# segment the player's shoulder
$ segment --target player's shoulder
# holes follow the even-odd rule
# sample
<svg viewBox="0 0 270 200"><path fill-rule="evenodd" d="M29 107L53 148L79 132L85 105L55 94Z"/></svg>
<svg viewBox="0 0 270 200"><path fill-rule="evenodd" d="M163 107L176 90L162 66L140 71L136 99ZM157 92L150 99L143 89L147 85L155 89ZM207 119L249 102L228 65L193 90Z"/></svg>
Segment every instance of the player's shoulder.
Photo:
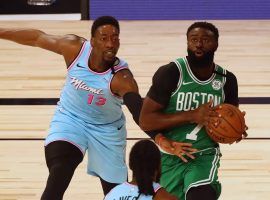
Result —
<svg viewBox="0 0 270 200"><path fill-rule="evenodd" d="M73 52L77 53L80 50L83 45L87 40L84 38L78 36L76 35L71 34L63 36L61 40L59 42L60 48L65 51L70 52L68 51Z"/></svg>
<svg viewBox="0 0 270 200"><path fill-rule="evenodd" d="M216 64L217 68L216 70L221 73L225 75L227 79L230 79L228 80L233 79L233 80L237 79L234 73L229 70L225 67L219 66L221 65Z"/></svg>
<svg viewBox="0 0 270 200"><path fill-rule="evenodd" d="M60 41L61 47L64 48L71 49L73 48L80 49L82 46L87 40L85 38L72 34L67 34L69 35L64 35Z"/></svg>
<svg viewBox="0 0 270 200"><path fill-rule="evenodd" d="M226 76L227 80L237 80L237 78L234 73L228 70L226 70Z"/></svg>
<svg viewBox="0 0 270 200"><path fill-rule="evenodd" d="M128 68L128 62L125 60L121 58L119 58L117 57L114 63L114 66L115 68L124 67Z"/></svg>
<svg viewBox="0 0 270 200"><path fill-rule="evenodd" d="M69 34L62 36L67 40L75 42L82 42L86 41L86 39L80 36L73 34Z"/></svg>
<svg viewBox="0 0 270 200"><path fill-rule="evenodd" d="M157 73L168 74L174 74L178 72L178 68L175 62L172 62L168 63L159 67L157 71Z"/></svg>
<svg viewBox="0 0 270 200"><path fill-rule="evenodd" d="M132 74L129 68L128 63L124 60L117 57L113 65L114 73L114 74L118 76L121 75L128 73L128 74Z"/></svg>

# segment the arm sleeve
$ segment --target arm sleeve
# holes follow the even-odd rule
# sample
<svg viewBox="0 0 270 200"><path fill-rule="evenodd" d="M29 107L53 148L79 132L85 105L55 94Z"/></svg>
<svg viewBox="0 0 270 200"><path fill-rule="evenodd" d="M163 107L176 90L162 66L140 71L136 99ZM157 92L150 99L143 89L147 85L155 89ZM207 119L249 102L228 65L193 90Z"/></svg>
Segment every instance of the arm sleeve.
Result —
<svg viewBox="0 0 270 200"><path fill-rule="evenodd" d="M137 125L139 125L139 118L143 102L143 100L139 94L134 92L127 92L123 97L124 104L126 105L132 115L133 118ZM145 131L145 132L148 136L154 140L155 136L159 133L161 132L157 131Z"/></svg>
<svg viewBox="0 0 270 200"><path fill-rule="evenodd" d="M232 73L228 71L227 70L226 84L225 82L224 88L225 98L225 102L223 103L228 103L237 106L239 105L238 90L238 85L236 76Z"/></svg>
<svg viewBox="0 0 270 200"><path fill-rule="evenodd" d="M160 104L166 106L168 103L170 99L171 94L177 87L177 86L179 79L180 73L175 63L172 62L168 64L163 66L162 66L158 69L154 75L152 80L152 84L147 94L148 97Z"/></svg>

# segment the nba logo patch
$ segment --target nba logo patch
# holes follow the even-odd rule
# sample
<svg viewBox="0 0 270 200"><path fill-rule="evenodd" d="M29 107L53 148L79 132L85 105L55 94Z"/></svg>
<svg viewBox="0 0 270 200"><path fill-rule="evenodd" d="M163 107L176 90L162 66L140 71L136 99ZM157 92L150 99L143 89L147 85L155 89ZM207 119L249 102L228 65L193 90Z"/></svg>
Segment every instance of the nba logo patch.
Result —
<svg viewBox="0 0 270 200"><path fill-rule="evenodd" d="M219 80L213 80L212 84L212 88L215 90L220 90L222 86L222 82Z"/></svg>

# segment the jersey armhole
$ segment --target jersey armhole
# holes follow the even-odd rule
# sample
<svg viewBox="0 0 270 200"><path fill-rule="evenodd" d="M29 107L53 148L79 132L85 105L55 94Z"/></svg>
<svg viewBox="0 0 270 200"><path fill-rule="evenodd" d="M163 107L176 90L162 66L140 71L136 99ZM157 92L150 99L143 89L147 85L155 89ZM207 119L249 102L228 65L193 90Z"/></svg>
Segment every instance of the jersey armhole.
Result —
<svg viewBox="0 0 270 200"><path fill-rule="evenodd" d="M173 96L177 91L180 85L182 85L183 75L181 64L181 63L176 60L174 62L176 65L179 71L179 78L175 91L173 91L171 96Z"/></svg>
<svg viewBox="0 0 270 200"><path fill-rule="evenodd" d="M77 55L71 63L67 68L68 72L74 65L75 62L76 64L76 62L81 55L83 51L85 48L87 41L84 41L82 45L80 50Z"/></svg>

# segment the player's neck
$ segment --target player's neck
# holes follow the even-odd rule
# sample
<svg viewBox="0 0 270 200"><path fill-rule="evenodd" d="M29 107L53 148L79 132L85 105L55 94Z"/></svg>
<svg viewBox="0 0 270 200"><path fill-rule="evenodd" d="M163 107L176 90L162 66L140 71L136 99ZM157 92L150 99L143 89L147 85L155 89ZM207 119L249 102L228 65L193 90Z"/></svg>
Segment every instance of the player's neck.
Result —
<svg viewBox="0 0 270 200"><path fill-rule="evenodd" d="M104 72L108 70L112 65L111 63L106 62L101 58L99 57L101 56L97 56L93 53L91 53L88 61L88 66L92 71L99 72Z"/></svg>
<svg viewBox="0 0 270 200"><path fill-rule="evenodd" d="M212 75L213 73L213 67L211 66L214 66L214 62L213 65L208 67L209 68L201 68L191 67L192 72L195 76L197 78L202 81L208 80Z"/></svg>
<svg viewBox="0 0 270 200"><path fill-rule="evenodd" d="M196 77L197 78L202 81L209 79L212 76L215 65L213 61L214 60L208 61L210 62L201 63L196 61L195 63L192 59L188 59L188 62L192 72Z"/></svg>

